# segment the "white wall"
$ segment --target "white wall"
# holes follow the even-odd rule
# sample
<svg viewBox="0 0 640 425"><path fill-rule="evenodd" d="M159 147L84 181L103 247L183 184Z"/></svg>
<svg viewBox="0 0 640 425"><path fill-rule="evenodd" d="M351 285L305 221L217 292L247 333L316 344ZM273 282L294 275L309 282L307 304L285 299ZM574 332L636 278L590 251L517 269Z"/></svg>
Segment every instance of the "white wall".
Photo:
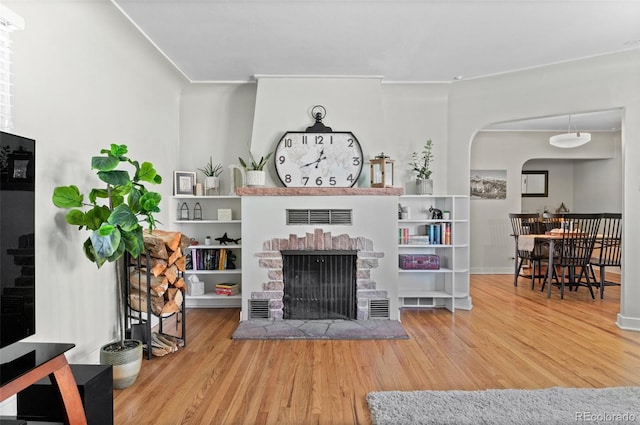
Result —
<svg viewBox="0 0 640 425"><path fill-rule="evenodd" d="M176 161L178 170L193 171L203 167L211 157L214 164L223 164L224 170L221 176L221 194L228 194L230 182L228 164L237 164L239 156L246 158L251 138L256 92L256 84L214 84L192 84L185 87L180 98L180 154ZM203 182L204 176L199 170L196 175L198 182Z"/></svg>
<svg viewBox="0 0 640 425"><path fill-rule="evenodd" d="M535 117L611 109L623 107L622 150L623 178L623 201L622 212L625 217L633 217L640 207L640 111L640 100L638 84L640 72L640 48L630 51L514 73L474 80L456 82L452 86L449 101L449 137L448 156L457 160L449 162L447 183L449 192L453 194L467 193L469 174L461 171L469 168L470 162L471 143L477 132L491 123ZM640 264L635 260L640 254L640 239L634 236L640 233L640 224L635 220L624 220L624 236L621 309L617 322L620 327L640 329L640 281L631 278L627 280L625 276L633 277L640 273Z"/></svg>
<svg viewBox="0 0 640 425"><path fill-rule="evenodd" d="M81 189L100 184L90 169L90 158L111 143L127 144L130 149L130 158L151 161L165 180L158 190L164 198L159 219L165 224L169 222L167 210L175 159L178 153L179 97L185 81L111 3L105 0L87 2L47 0L6 1L8 7L26 19L25 31L13 33L14 67L15 133L36 139L36 274L37 332L32 341L72 342L77 345L69 354L70 362L97 363L100 346L114 339L116 334L116 286L112 263L99 270L83 256L82 245L88 234L65 224L63 211L52 206L51 197L55 185L77 184Z"/></svg>

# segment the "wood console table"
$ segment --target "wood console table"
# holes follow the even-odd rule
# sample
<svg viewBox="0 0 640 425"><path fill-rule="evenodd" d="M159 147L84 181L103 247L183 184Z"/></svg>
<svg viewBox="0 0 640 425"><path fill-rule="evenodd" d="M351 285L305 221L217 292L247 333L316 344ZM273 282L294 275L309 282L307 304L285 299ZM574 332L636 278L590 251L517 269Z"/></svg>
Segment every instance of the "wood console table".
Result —
<svg viewBox="0 0 640 425"><path fill-rule="evenodd" d="M25 343L19 342L6 347L0 350L0 401L3 401L23 390L44 377L49 376L53 384L59 390L64 406L65 424L72 425L88 425L82 402L75 379L64 353L73 348L76 344L44 343Z"/></svg>

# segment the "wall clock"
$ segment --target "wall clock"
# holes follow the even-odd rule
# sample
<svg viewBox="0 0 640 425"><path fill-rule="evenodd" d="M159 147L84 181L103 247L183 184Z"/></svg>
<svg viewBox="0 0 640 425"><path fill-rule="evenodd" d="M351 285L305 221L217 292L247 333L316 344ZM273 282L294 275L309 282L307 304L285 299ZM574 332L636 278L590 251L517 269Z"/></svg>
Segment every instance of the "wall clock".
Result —
<svg viewBox="0 0 640 425"><path fill-rule="evenodd" d="M355 135L348 131L335 131L323 124L322 120L326 114L324 107L318 105L312 108L312 115L316 121L314 125L307 128L305 132L297 131L287 131L281 138L277 145L275 153L275 166L278 177L285 187L351 187L355 185L360 175L363 165L363 155L361 147Z"/></svg>

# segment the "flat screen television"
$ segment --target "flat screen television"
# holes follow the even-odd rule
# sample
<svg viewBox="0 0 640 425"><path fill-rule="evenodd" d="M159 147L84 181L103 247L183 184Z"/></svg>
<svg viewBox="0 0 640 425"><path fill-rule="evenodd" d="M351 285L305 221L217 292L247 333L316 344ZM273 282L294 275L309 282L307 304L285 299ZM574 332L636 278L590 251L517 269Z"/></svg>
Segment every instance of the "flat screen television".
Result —
<svg viewBox="0 0 640 425"><path fill-rule="evenodd" d="M0 349L35 334L35 194L35 140L9 133L0 131L0 314Z"/></svg>

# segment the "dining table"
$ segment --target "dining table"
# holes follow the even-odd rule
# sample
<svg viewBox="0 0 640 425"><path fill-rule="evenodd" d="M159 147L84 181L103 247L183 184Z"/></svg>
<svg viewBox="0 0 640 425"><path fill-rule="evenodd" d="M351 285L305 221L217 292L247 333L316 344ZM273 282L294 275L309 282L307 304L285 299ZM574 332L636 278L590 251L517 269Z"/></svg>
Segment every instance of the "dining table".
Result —
<svg viewBox="0 0 640 425"><path fill-rule="evenodd" d="M518 250L534 251L533 250L537 242L546 241L549 245L549 257L548 259L549 263L547 274L547 298L551 298L551 292L553 273L549 273L549 267L554 264L555 241L559 240L562 241L565 236L564 233L568 231L561 229L553 229L542 234L522 234L518 236ZM570 231L571 233L580 234L580 231Z"/></svg>

